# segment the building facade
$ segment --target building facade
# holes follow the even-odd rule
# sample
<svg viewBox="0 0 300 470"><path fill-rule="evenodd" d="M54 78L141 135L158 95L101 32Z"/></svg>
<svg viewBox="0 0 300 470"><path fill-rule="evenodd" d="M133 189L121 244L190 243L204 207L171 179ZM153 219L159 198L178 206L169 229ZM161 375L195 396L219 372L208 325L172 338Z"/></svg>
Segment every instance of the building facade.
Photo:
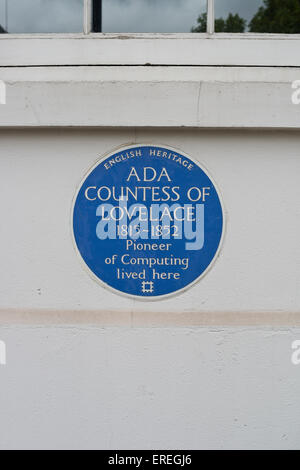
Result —
<svg viewBox="0 0 300 470"><path fill-rule="evenodd" d="M300 76L299 35L207 33L175 34L90 34L87 22L87 34L0 35L0 78L5 86L5 98L0 106L1 267L0 300L0 339L6 343L6 365L0 367L1 448L204 449L299 449L300 412L299 401L300 385L297 346L300 335L300 250L299 245L300 105L297 98ZM72 238L72 201L86 172L102 157L116 148L141 144L156 145L175 148L199 162L215 180L223 202L226 224L222 246L212 268L199 281L179 295L151 302L122 296L96 283L81 263Z"/></svg>

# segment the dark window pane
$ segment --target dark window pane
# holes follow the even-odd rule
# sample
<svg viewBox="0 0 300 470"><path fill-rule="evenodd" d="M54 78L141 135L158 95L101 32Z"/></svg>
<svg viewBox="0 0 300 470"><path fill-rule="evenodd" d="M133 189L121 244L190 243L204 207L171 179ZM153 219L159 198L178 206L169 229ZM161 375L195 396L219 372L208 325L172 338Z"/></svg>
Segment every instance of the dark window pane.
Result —
<svg viewBox="0 0 300 470"><path fill-rule="evenodd" d="M190 32L197 24L197 18L202 14L206 12L206 0L103 0L102 5L102 24L103 32L116 32L125 33L136 32L171 33Z"/></svg>
<svg viewBox="0 0 300 470"><path fill-rule="evenodd" d="M93 18L92 29L95 32L102 32L102 25L103 5L103 0L93 0L92 9L92 14Z"/></svg>
<svg viewBox="0 0 300 470"><path fill-rule="evenodd" d="M215 0L215 31L220 32L239 33L248 31L248 26L249 22L255 13L256 13L263 2L263 0Z"/></svg>
<svg viewBox="0 0 300 470"><path fill-rule="evenodd" d="M300 33L300 0L253 0L249 1L243 0L215 0L215 32L231 32L235 33L240 32L275 33L285 33L289 34L296 33Z"/></svg>
<svg viewBox="0 0 300 470"><path fill-rule="evenodd" d="M251 32L272 33L300 34L300 0L267 0L256 14L252 18L249 24L249 29Z"/></svg>
<svg viewBox="0 0 300 470"><path fill-rule="evenodd" d="M0 0L0 24L3 29L10 33L47 33L82 32L83 28L83 0Z"/></svg>

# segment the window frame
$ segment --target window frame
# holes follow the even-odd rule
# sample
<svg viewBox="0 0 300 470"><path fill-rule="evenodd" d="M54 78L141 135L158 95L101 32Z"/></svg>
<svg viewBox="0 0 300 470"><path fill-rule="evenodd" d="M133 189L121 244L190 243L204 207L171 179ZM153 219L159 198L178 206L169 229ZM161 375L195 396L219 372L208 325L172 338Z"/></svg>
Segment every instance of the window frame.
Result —
<svg viewBox="0 0 300 470"><path fill-rule="evenodd" d="M300 67L300 56L294 52L299 49L300 41L300 34L238 33L214 33L214 0L207 0L207 11L208 17L206 33L102 33L92 32L93 16L93 0L84 0L83 29L82 33L46 33L0 34L0 67L17 66L65 66L75 65L110 66L137 65L142 66L149 65L158 66L224 66L241 67L245 66L266 67Z"/></svg>
<svg viewBox="0 0 300 470"><path fill-rule="evenodd" d="M102 33L102 0L83 0L83 27L81 33L8 33L9 36L18 37L38 37L42 36L46 37L50 36L57 37L62 37L63 35L90 36L95 36L105 38L112 35L124 36L134 38L141 35L157 37L167 37L174 36L180 39L185 37L189 37L190 33L109 33ZM215 33L215 0L206 0L206 4L207 24L206 33L192 33L193 35L203 39L204 37L209 38L225 35L225 33ZM291 37L296 38L300 37L300 34L290 34L280 33L276 34L262 33L227 33L227 37L231 35L249 38L254 38L263 36L272 37L276 39ZM4 36L0 35L0 39Z"/></svg>

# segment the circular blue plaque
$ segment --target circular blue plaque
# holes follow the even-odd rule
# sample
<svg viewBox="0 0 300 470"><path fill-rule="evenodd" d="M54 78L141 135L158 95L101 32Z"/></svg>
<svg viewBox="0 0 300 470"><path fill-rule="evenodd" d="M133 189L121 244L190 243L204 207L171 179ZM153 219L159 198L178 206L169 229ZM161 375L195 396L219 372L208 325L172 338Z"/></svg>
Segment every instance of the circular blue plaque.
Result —
<svg viewBox="0 0 300 470"><path fill-rule="evenodd" d="M97 162L84 179L76 195L73 210L73 233L76 246L84 262L94 277L117 292L137 298L154 300L180 292L193 284L207 271L217 254L222 240L224 228L224 213L219 195L214 183L205 170L196 162L181 152L169 147L153 145L133 145L114 152Z"/></svg>

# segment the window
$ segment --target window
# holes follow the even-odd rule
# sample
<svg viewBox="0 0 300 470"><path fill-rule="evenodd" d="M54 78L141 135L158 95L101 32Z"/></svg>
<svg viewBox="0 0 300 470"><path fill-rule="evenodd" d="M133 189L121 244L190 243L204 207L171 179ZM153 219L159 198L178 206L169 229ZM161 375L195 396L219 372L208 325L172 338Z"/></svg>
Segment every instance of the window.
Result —
<svg viewBox="0 0 300 470"><path fill-rule="evenodd" d="M206 0L102 0L103 22L103 32L130 33L134 33L138 32L143 33L187 33L191 32L191 28L195 25L200 14L206 14Z"/></svg>
<svg viewBox="0 0 300 470"><path fill-rule="evenodd" d="M300 0L174 0L0 0L0 33L88 33L92 32L117 33L210 33L279 33L293 34L300 33Z"/></svg>
<svg viewBox="0 0 300 470"><path fill-rule="evenodd" d="M84 0L0 0L0 24L2 28L2 32L15 33L75 33L82 32L83 28L83 10Z"/></svg>
<svg viewBox="0 0 300 470"><path fill-rule="evenodd" d="M274 33L295 34L300 33L300 0L174 0L95 0L95 3L102 3L102 32L122 32L126 33L137 32L172 32L229 33Z"/></svg>
<svg viewBox="0 0 300 470"><path fill-rule="evenodd" d="M246 32L257 33L282 33L289 34L300 33L300 0L253 0L249 1L235 0L215 0L215 32L225 32L242 33Z"/></svg>
<svg viewBox="0 0 300 470"><path fill-rule="evenodd" d="M233 0L215 0L215 32L246 32L249 28L249 24L254 15L258 12L259 8L263 6L263 0L253 0L249 1Z"/></svg>

